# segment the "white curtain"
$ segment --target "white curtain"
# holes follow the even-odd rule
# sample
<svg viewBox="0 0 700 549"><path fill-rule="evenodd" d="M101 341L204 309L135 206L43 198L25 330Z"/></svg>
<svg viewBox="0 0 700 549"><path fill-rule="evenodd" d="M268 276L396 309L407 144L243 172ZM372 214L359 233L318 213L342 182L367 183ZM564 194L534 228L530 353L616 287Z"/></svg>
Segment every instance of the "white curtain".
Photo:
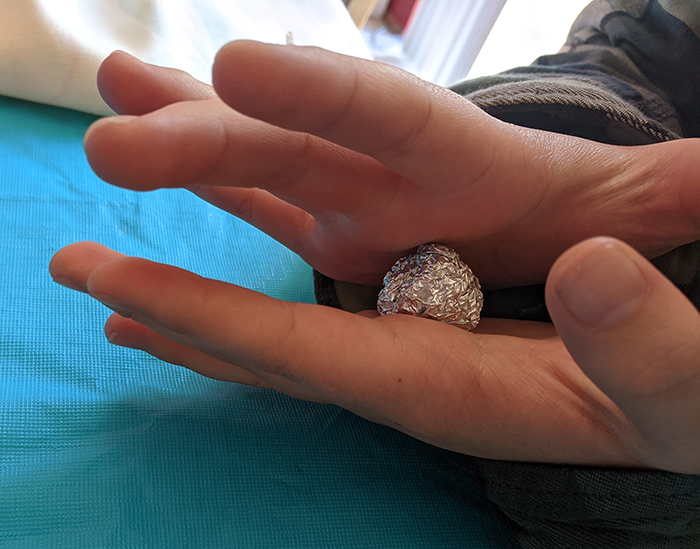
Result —
<svg viewBox="0 0 700 549"><path fill-rule="evenodd" d="M507 0L422 0L409 26L404 39L404 50L406 66L423 79L445 86L453 84L466 76Z"/></svg>
<svg viewBox="0 0 700 549"><path fill-rule="evenodd" d="M100 62L115 49L124 50L148 62L179 68L204 81L209 81L211 65L216 52L224 43L234 39L246 38L284 44L287 32L293 32L294 44L319 46L345 54L368 58L370 54L341 0L5 0L0 1L0 94L100 114L111 113L97 92L95 78Z"/></svg>

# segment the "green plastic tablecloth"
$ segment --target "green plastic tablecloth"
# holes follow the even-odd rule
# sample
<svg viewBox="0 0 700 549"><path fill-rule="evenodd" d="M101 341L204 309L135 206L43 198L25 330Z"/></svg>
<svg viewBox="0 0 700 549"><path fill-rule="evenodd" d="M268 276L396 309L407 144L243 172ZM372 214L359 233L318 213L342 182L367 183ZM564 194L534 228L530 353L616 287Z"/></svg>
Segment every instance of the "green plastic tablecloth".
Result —
<svg viewBox="0 0 700 549"><path fill-rule="evenodd" d="M451 454L363 420L339 408L297 401L275 393L211 380L135 351L109 346L101 329L109 312L97 302L52 283L47 268L52 254L65 244L92 239L121 251L176 265L288 300L312 302L311 269L292 253L248 225L179 190L140 194L116 189L98 180L90 171L81 148L82 135L93 116L0 97L0 548L217 548L444 548L498 548L511 546L477 482Z"/></svg>

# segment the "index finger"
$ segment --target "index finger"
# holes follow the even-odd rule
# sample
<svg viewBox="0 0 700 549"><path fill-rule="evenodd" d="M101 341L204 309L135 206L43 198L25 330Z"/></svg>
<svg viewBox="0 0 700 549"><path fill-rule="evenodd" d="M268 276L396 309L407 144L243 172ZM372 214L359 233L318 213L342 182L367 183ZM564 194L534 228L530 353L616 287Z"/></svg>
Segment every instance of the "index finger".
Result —
<svg viewBox="0 0 700 549"><path fill-rule="evenodd" d="M424 81L400 69L383 64L345 56L310 47L281 46L245 41L236 41L224 46L217 55L213 70L214 88L224 101L240 112L285 128L307 132L376 158L390 168L418 184L438 181L460 183L477 178L492 166L496 143L502 146L511 133L506 127L457 94ZM470 151L465 163L465 150Z"/></svg>

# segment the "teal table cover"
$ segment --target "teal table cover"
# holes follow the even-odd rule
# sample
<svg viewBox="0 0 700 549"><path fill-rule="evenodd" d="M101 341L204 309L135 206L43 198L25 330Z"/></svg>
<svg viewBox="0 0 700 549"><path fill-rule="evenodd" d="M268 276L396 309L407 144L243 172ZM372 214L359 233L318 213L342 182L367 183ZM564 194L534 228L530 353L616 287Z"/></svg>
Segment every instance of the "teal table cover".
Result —
<svg viewBox="0 0 700 549"><path fill-rule="evenodd" d="M300 402L272 392L212 380L137 352L108 345L101 327L110 312L98 303L53 283L46 268L58 248L76 241L95 240L125 253L182 266L199 274L235 283L286 300L312 302L311 270L298 257L253 228L180 189L140 194L111 187L92 175L82 152L82 137L93 116L6 98L0 99L0 548L373 548L495 548L512 547L478 483L452 454L429 446L387 428L369 423L338 407Z"/></svg>

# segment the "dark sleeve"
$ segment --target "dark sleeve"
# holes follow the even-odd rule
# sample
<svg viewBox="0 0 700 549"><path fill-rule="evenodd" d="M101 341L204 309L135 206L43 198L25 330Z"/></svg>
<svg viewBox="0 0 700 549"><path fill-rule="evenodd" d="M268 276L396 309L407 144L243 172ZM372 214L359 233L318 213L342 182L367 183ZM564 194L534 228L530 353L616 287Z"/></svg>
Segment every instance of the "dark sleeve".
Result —
<svg viewBox="0 0 700 549"><path fill-rule="evenodd" d="M531 66L514 69L501 74L460 83L452 88L493 116L514 124L619 145L640 145L700 136L700 0L595 0L582 13L572 27L566 44L559 53L538 58ZM480 476L487 494L513 538L513 544L524 548L659 549L700 548L700 476L657 471L502 462L464 456L462 461ZM548 321L543 285L524 288L511 288L485 294L483 316ZM653 261L700 309L700 241L675 249ZM345 308L355 290L315 272L318 302ZM370 297L361 303L372 306Z"/></svg>
<svg viewBox="0 0 700 549"><path fill-rule="evenodd" d="M464 458L475 462L471 465L482 480L488 499L492 502L515 543L524 549L562 548L591 549L697 549L700 545L700 476L676 474L660 471L609 469L506 462L472 458Z"/></svg>

